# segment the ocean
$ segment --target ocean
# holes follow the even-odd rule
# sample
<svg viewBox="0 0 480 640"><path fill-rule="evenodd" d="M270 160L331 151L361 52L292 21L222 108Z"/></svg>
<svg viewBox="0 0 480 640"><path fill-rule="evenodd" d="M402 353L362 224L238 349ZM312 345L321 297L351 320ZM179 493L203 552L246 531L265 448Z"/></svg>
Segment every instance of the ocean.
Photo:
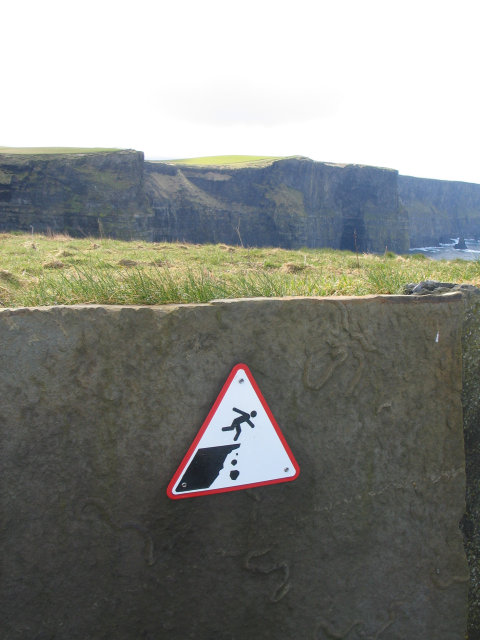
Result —
<svg viewBox="0 0 480 640"><path fill-rule="evenodd" d="M445 243L438 246L411 248L409 253L419 253L423 254L427 257L436 260L453 260L457 259L468 260L476 260L480 259L480 241L478 240L465 238L465 243L468 249L454 249L454 244L458 243L458 238L451 239L451 243Z"/></svg>

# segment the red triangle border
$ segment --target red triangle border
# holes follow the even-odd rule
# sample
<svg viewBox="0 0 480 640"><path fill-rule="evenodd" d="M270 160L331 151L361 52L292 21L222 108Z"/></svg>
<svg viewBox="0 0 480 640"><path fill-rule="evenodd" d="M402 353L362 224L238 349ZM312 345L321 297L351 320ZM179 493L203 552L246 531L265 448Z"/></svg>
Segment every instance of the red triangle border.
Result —
<svg viewBox="0 0 480 640"><path fill-rule="evenodd" d="M299 476L300 468L290 449L280 428L273 415L250 370L246 364L239 363L232 370L222 388L217 398L195 438L192 444L188 450L169 484L167 488L167 493L168 497L174 500L189 498L220 493L224 493L273 484L277 484L294 481ZM295 475L287 478L282 478L232 487L227 487L218 489L197 491L190 493L179 495L173 493L174 488L182 475L190 458L208 427L233 380L239 369L243 370L247 376L282 444L296 471Z"/></svg>

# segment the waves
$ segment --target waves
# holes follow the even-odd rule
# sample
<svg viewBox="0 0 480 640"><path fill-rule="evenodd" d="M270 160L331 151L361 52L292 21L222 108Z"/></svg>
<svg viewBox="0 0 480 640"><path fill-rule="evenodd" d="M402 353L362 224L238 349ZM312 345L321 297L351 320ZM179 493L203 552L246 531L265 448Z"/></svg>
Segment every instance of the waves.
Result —
<svg viewBox="0 0 480 640"><path fill-rule="evenodd" d="M459 238L451 238L451 243L441 243L437 246L431 246L411 248L410 250L410 254L420 253L432 259L439 260L453 260L457 259L470 260L475 260L480 259L480 241L473 238L465 238L467 249L455 249L453 246L459 242Z"/></svg>

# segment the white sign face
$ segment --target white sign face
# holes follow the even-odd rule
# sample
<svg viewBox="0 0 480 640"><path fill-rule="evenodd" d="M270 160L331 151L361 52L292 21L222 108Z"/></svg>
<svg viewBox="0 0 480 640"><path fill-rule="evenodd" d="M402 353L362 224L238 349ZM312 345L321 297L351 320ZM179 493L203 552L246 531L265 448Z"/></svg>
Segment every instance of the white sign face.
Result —
<svg viewBox="0 0 480 640"><path fill-rule="evenodd" d="M248 367L239 363L232 371L198 434L169 485L167 491L169 498L176 499L243 489L251 487L291 481L296 479L300 470L279 428Z"/></svg>

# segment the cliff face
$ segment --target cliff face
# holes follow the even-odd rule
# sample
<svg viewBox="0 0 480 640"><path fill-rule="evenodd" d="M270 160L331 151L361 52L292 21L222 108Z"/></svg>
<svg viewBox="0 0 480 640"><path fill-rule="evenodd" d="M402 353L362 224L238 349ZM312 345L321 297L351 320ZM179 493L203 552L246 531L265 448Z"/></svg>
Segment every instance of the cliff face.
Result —
<svg viewBox="0 0 480 640"><path fill-rule="evenodd" d="M480 237L480 185L468 183L416 178L404 176L399 176L398 184L400 200L408 213L409 221L410 245L414 247L435 245L446 238L462 236L467 237Z"/></svg>
<svg viewBox="0 0 480 640"><path fill-rule="evenodd" d="M65 231L74 236L82 235L106 235L120 238L149 237L150 218L143 183L143 153L134 151L119 151L100 153L45 155L12 155L0 154L0 231L19 230L42 232L48 231L61 232Z"/></svg>
<svg viewBox="0 0 480 640"><path fill-rule="evenodd" d="M399 253L408 251L410 246L432 245L447 237L480 237L480 185L399 176L394 170L365 166L322 163L303 158L289 158L241 168L237 166L191 166L160 162L144 162L143 152L124 151L47 155L0 155L0 231L10 230L67 232L74 236L84 235L207 243L223 242L248 246L277 246L286 248L317 247L382 252L387 248Z"/></svg>
<svg viewBox="0 0 480 640"><path fill-rule="evenodd" d="M262 246L279 246L288 248L311 247L330 247L340 249L355 249L355 242L359 251L384 251L386 247L399 252L408 250L408 220L398 201L397 171L353 165L345 166L314 162L305 158L293 158L273 162L263 167L233 168L199 167L146 162L145 188L154 213L153 232L156 240L182 240L196 242L220 242Z"/></svg>

